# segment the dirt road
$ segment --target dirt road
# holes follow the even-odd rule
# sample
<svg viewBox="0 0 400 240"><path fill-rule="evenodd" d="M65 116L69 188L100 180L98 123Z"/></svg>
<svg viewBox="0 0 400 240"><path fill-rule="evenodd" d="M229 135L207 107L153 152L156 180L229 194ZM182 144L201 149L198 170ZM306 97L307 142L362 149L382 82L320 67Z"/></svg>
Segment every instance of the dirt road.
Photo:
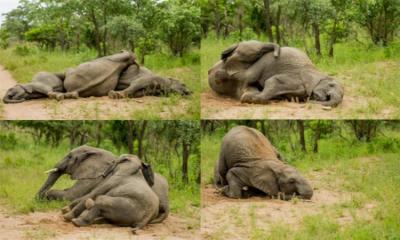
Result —
<svg viewBox="0 0 400 240"><path fill-rule="evenodd" d="M73 120L96 119L102 120L111 119L141 119L150 114L152 117L157 116L157 118L168 119L177 114L184 114L189 106L189 100L181 99L178 104L171 106L162 103L166 98L152 97L146 97L138 99L132 99L114 100L107 97L90 97L92 98L70 99L57 102L56 100L44 99L28 101L16 104L6 104L0 103L0 119L11 120ZM17 84L10 73L3 68L0 64L0 98L2 99L7 90L11 87Z"/></svg>
<svg viewBox="0 0 400 240"><path fill-rule="evenodd" d="M55 211L51 212L37 212L25 215L15 215L8 213L3 207L0 211L0 227L1 231L0 240L40 239L61 239L65 240L94 239L167 239L200 239L199 231L190 227L196 224L190 219L185 219L177 215L171 214L163 223L159 224L149 225L138 231L134 235L131 231L131 228L125 227L119 227L108 224L95 225L79 228L70 223L63 221L61 213Z"/></svg>

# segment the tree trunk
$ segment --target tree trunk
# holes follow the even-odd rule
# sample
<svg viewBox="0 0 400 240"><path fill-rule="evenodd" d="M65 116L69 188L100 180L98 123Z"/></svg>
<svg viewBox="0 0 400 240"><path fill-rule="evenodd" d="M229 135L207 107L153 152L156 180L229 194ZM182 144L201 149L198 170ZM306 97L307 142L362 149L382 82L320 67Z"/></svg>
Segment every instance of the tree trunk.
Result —
<svg viewBox="0 0 400 240"><path fill-rule="evenodd" d="M147 125L147 121L145 119L142 124L141 128L139 132L138 143L138 154L139 158L142 158L143 156L143 142L145 131Z"/></svg>
<svg viewBox="0 0 400 240"><path fill-rule="evenodd" d="M190 150L190 145L186 143L183 140L182 146L183 150L182 151L182 178L183 182L188 183L189 179L188 178L188 162Z"/></svg>
<svg viewBox="0 0 400 240"><path fill-rule="evenodd" d="M299 138L302 152L306 152L306 146L304 130L304 121L302 120L297 120L297 124L299 133Z"/></svg>
<svg viewBox="0 0 400 240"><path fill-rule="evenodd" d="M127 121L128 126L127 139L128 150L129 154L133 154L133 121L129 120L130 121Z"/></svg>
<svg viewBox="0 0 400 240"><path fill-rule="evenodd" d="M276 33L276 42L279 44L281 44L281 37L280 26L281 10L281 5L278 5L277 15L275 23Z"/></svg>
<svg viewBox="0 0 400 240"><path fill-rule="evenodd" d="M314 136L314 140L313 151L314 153L318 153L319 148L318 143L319 140L321 135L320 122L321 121L318 121L317 126L316 130L315 128Z"/></svg>
<svg viewBox="0 0 400 240"><path fill-rule="evenodd" d="M272 31L271 24L271 20L270 5L270 1L268 0L263 0L264 4L264 12L265 22L267 34L268 37L270 42L274 42Z"/></svg>
<svg viewBox="0 0 400 240"><path fill-rule="evenodd" d="M329 57L333 57L334 55L334 45L336 42L336 31L337 23L337 19L335 16L335 18L332 30L330 43L329 48Z"/></svg>
<svg viewBox="0 0 400 240"><path fill-rule="evenodd" d="M321 50L320 35L320 28L319 24L314 22L315 23L312 23L313 32L314 34L314 38L316 53L318 56L322 56Z"/></svg>

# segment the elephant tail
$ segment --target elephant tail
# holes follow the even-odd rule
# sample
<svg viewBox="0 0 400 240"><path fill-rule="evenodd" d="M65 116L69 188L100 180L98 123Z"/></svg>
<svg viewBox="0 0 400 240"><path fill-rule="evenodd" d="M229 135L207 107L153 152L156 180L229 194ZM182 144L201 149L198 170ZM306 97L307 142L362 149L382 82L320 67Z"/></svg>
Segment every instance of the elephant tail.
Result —
<svg viewBox="0 0 400 240"><path fill-rule="evenodd" d="M17 100L11 99L7 96L6 95L3 99L3 102L7 104L12 103L20 103L26 101L26 99L19 99Z"/></svg>
<svg viewBox="0 0 400 240"><path fill-rule="evenodd" d="M169 207L167 206L162 205L160 201L160 207L158 216L154 219L150 221L150 224L155 224L160 223L166 219L168 217L169 213Z"/></svg>

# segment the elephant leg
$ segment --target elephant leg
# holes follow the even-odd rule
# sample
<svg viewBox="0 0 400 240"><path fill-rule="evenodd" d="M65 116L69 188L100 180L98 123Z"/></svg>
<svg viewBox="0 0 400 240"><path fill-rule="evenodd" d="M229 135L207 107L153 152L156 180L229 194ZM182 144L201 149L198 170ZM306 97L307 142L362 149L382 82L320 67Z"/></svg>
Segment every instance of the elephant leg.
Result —
<svg viewBox="0 0 400 240"><path fill-rule="evenodd" d="M145 77L138 79L131 83L129 87L121 91L110 91L108 95L109 97L113 99L117 99L131 97L135 97L139 96L148 95L152 92L147 90L158 88L157 87L157 81L154 80L156 79ZM139 90L141 93L137 95L136 94ZM144 94L143 91L147 92Z"/></svg>
<svg viewBox="0 0 400 240"><path fill-rule="evenodd" d="M94 202L93 206L83 212L79 217L72 220L73 223L78 226L83 226L88 225L93 223L95 219L101 217L115 223L120 226L131 226L136 228L140 228L146 225L150 221L153 216L152 214L146 214L146 211L142 210L134 201L128 198L122 197L114 197L103 195L97 198Z"/></svg>
<svg viewBox="0 0 400 240"><path fill-rule="evenodd" d="M43 94L47 96L49 96L49 94L53 93L53 88L50 86L49 86L41 83L35 82L37 83L33 83L32 86L33 90L36 92Z"/></svg>
<svg viewBox="0 0 400 240"><path fill-rule="evenodd" d="M304 86L296 83L301 82L295 78L299 77L293 74L292 74L280 74L272 77L266 80L265 82L263 91L259 93L253 92L247 92L241 96L241 102L248 103L259 103L263 104L269 101L278 97L289 95L294 96L304 96L306 93Z"/></svg>
<svg viewBox="0 0 400 240"><path fill-rule="evenodd" d="M226 176L226 179L228 183L228 185L223 188L223 194L228 197L233 198L241 198L243 197L242 193L242 189L247 186L240 178L239 176L246 174L243 168L237 167L233 168L231 168L228 172Z"/></svg>
<svg viewBox="0 0 400 240"><path fill-rule="evenodd" d="M55 91L48 93L49 98L58 100L59 101L65 99L75 99L79 98L79 93L77 92L66 92L68 93L54 92Z"/></svg>

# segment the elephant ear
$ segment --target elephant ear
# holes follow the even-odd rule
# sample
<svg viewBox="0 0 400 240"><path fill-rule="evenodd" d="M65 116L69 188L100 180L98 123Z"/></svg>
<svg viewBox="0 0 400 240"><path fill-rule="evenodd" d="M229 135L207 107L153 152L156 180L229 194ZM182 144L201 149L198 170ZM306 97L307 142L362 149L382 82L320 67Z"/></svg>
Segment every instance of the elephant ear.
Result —
<svg viewBox="0 0 400 240"><path fill-rule="evenodd" d="M278 164L273 161L262 161L262 165L257 167L252 171L252 175L250 178L251 184L256 188L271 196L275 196L278 194L279 190L279 177L278 177L280 169Z"/></svg>
<svg viewBox="0 0 400 240"><path fill-rule="evenodd" d="M23 89L28 93L31 94L33 91L33 86L30 84L26 84L24 85L17 85L19 86Z"/></svg>
<svg viewBox="0 0 400 240"><path fill-rule="evenodd" d="M151 165L150 165L146 163L142 162L142 172L144 177L146 181L149 185L151 188L154 184L154 173L152 169Z"/></svg>
<svg viewBox="0 0 400 240"><path fill-rule="evenodd" d="M233 52L237 49L239 45L237 44L236 44L232 46L222 52L221 56L221 60L223 60L225 62L228 57L232 55Z"/></svg>
<svg viewBox="0 0 400 240"><path fill-rule="evenodd" d="M105 155L100 152L94 151L87 151L77 157L73 165L73 169L70 171L72 180L87 179L91 179L99 177L103 175L109 168L112 164L112 159Z"/></svg>

